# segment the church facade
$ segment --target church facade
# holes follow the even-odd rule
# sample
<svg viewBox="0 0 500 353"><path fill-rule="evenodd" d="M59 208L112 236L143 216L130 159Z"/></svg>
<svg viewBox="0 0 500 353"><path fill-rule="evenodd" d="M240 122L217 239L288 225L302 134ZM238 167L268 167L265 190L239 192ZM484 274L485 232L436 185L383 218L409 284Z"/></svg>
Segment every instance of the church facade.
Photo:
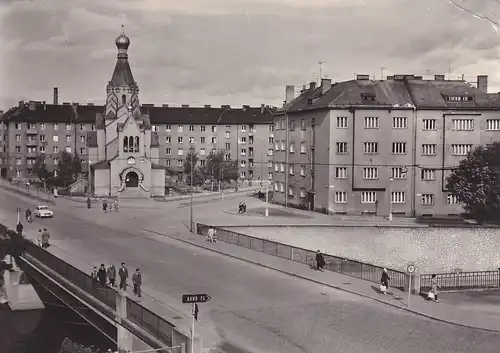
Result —
<svg viewBox="0 0 500 353"><path fill-rule="evenodd" d="M90 192L97 197L107 196L116 197L160 197L165 196L165 183L166 171L164 166L159 164L159 143L157 133L152 131L149 115L142 113L139 101L139 89L137 84L134 80L128 60L129 39L123 32L116 40L116 45L118 50L117 61L112 77L107 86L107 96L104 113L97 113L95 123L96 130L89 133L87 140L87 146L90 163Z"/></svg>

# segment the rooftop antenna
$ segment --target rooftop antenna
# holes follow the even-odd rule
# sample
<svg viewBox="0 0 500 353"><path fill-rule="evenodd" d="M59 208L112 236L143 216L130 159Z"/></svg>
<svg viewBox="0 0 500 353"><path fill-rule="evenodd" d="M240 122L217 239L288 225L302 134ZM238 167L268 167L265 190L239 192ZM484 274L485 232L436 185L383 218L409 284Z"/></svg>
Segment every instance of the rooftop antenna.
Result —
<svg viewBox="0 0 500 353"><path fill-rule="evenodd" d="M380 77L382 81L384 78L383 74L385 69L387 68L384 67L380 67L381 73L381 77Z"/></svg>
<svg viewBox="0 0 500 353"><path fill-rule="evenodd" d="M322 78L322 65L327 62L323 61L320 61L318 62L319 66L319 78L320 82Z"/></svg>

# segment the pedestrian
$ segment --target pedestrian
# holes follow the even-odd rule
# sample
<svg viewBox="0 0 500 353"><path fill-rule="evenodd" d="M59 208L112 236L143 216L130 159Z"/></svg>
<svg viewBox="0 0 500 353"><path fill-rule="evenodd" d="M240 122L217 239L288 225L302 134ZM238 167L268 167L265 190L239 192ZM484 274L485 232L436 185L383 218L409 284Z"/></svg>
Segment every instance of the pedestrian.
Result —
<svg viewBox="0 0 500 353"><path fill-rule="evenodd" d="M207 235L206 240L212 243L216 243L215 235L216 233L215 229L211 226L210 226L207 232Z"/></svg>
<svg viewBox="0 0 500 353"><path fill-rule="evenodd" d="M243 213L243 206L242 202L240 202L238 208L238 212L239 214Z"/></svg>
<svg viewBox="0 0 500 353"><path fill-rule="evenodd" d="M119 275L120 281L119 288L125 290L126 292L128 274L128 270L123 261L121 264L121 267L118 272L118 277Z"/></svg>
<svg viewBox="0 0 500 353"><path fill-rule="evenodd" d="M107 276L109 281L110 286L115 287L116 275L116 269L114 265L112 263L108 268L107 272Z"/></svg>
<svg viewBox="0 0 500 353"><path fill-rule="evenodd" d="M18 235L22 236L23 228L24 228L21 222L19 221L16 227L16 232L17 230Z"/></svg>
<svg viewBox="0 0 500 353"><path fill-rule="evenodd" d="M140 271L138 267L132 277L133 286L134 288L133 290L134 294L140 297L142 296L141 292L142 276L141 272Z"/></svg>
<svg viewBox="0 0 500 353"><path fill-rule="evenodd" d="M41 247L45 249L49 247L50 245L49 241L50 239L50 234L49 232L45 227L42 232L39 233L41 243Z"/></svg>
<svg viewBox="0 0 500 353"><path fill-rule="evenodd" d="M107 211L108 205L106 200L103 201L103 207L102 205L103 209L103 212L106 213Z"/></svg>
<svg viewBox="0 0 500 353"><path fill-rule="evenodd" d="M243 213L246 213L247 207L246 203L243 203L242 207L243 205Z"/></svg>
<svg viewBox="0 0 500 353"><path fill-rule="evenodd" d="M114 203L114 208L115 212L118 212L119 208L119 205L118 200L115 200Z"/></svg>
<svg viewBox="0 0 500 353"><path fill-rule="evenodd" d="M431 292L432 292L434 296L434 300L437 304L439 302L438 299L438 289L439 285L438 284L438 280L436 274L432 274L431 283Z"/></svg>
<svg viewBox="0 0 500 353"><path fill-rule="evenodd" d="M91 201L90 197L87 197L86 204L87 202L87 208L90 209L91 207Z"/></svg>
<svg viewBox="0 0 500 353"><path fill-rule="evenodd" d="M388 285L390 278L389 276L386 268L384 268L383 271L381 278L381 285L380 289L382 294L386 295L387 293Z"/></svg>
<svg viewBox="0 0 500 353"><path fill-rule="evenodd" d="M101 285L105 286L107 282L107 275L105 267L104 263L103 265L102 263L98 271L97 275L98 281L99 281Z"/></svg>
<svg viewBox="0 0 500 353"><path fill-rule="evenodd" d="M324 271L324 266L325 268L326 263L324 259L323 254L319 251L321 250L317 250L315 262L316 262L316 269L322 271Z"/></svg>
<svg viewBox="0 0 500 353"><path fill-rule="evenodd" d="M92 279L97 280L98 278L98 270L96 266L94 266L92 271L90 275Z"/></svg>
<svg viewBox="0 0 500 353"><path fill-rule="evenodd" d="M32 213L30 209L28 207L25 212L25 217L27 222L30 222L31 215Z"/></svg>

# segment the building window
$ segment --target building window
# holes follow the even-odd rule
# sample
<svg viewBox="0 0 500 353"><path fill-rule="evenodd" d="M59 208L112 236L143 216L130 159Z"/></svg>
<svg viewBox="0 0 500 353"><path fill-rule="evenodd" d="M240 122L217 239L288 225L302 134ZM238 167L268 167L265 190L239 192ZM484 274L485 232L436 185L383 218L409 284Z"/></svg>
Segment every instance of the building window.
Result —
<svg viewBox="0 0 500 353"><path fill-rule="evenodd" d="M336 191L335 194L335 203L347 203L347 192L343 191Z"/></svg>
<svg viewBox="0 0 500 353"><path fill-rule="evenodd" d="M285 172L285 164L284 163L280 163L280 172Z"/></svg>
<svg viewBox="0 0 500 353"><path fill-rule="evenodd" d="M429 206L434 204L434 195L432 194L422 194L421 199L421 204L425 206Z"/></svg>
<svg viewBox="0 0 500 353"><path fill-rule="evenodd" d="M93 124L91 126L91 131L95 131L96 130L96 126L97 125Z"/></svg>
<svg viewBox="0 0 500 353"><path fill-rule="evenodd" d="M206 149L205 148L201 148L200 150L200 154L201 156L205 156L206 154Z"/></svg>
<svg viewBox="0 0 500 353"><path fill-rule="evenodd" d="M402 167L394 167L396 168L392 168L391 177L394 179L406 179L406 169Z"/></svg>
<svg viewBox="0 0 500 353"><path fill-rule="evenodd" d="M66 142L71 142L71 135L66 135Z"/></svg>
<svg viewBox="0 0 500 353"><path fill-rule="evenodd" d="M83 147L80 148L80 153L81 155L85 154L85 148Z"/></svg>
<svg viewBox="0 0 500 353"><path fill-rule="evenodd" d="M36 129L36 124L32 123L28 123L28 129Z"/></svg>
<svg viewBox="0 0 500 353"><path fill-rule="evenodd" d="M395 154L406 154L406 143L404 142L393 142L392 145L392 153Z"/></svg>
<svg viewBox="0 0 500 353"><path fill-rule="evenodd" d="M177 159L177 165L178 167L182 167L183 165L183 160L181 159Z"/></svg>
<svg viewBox="0 0 500 353"><path fill-rule="evenodd" d="M363 168L363 179L370 180L378 179L379 175L378 168L373 167L369 167L367 168Z"/></svg>
<svg viewBox="0 0 500 353"><path fill-rule="evenodd" d="M300 176L305 177L306 175L306 167L305 165L301 165L300 168Z"/></svg>
<svg viewBox="0 0 500 353"><path fill-rule="evenodd" d="M281 140L283 141L280 141L280 149L281 151L285 151L285 141Z"/></svg>
<svg viewBox="0 0 500 353"><path fill-rule="evenodd" d="M54 135L53 138L53 142L57 142L55 143L59 142L58 136L56 135Z"/></svg>
<svg viewBox="0 0 500 353"><path fill-rule="evenodd" d="M274 168L275 172L279 172L279 163L275 163L274 166Z"/></svg>
<svg viewBox="0 0 500 353"><path fill-rule="evenodd" d="M200 127L200 131L202 132L206 132L206 126L205 125L201 125Z"/></svg>
<svg viewBox="0 0 500 353"><path fill-rule="evenodd" d="M273 132L274 130L274 125L269 125L268 128L268 132Z"/></svg>
<svg viewBox="0 0 500 353"><path fill-rule="evenodd" d="M15 129L17 130L21 130L22 126L22 124L20 123L15 123Z"/></svg>
<svg viewBox="0 0 500 353"><path fill-rule="evenodd" d="M66 124L65 126L67 131L70 131L71 129L71 124Z"/></svg>
<svg viewBox="0 0 500 353"><path fill-rule="evenodd" d="M451 147L452 147L452 151L451 154L453 155L462 156L466 155L472 150L473 146L472 144L452 144Z"/></svg>
<svg viewBox="0 0 500 353"><path fill-rule="evenodd" d="M500 119L487 119L486 130L492 131L496 131L500 130Z"/></svg>
<svg viewBox="0 0 500 353"><path fill-rule="evenodd" d="M452 130L459 131L473 131L474 129L474 120L472 119L453 119L452 122Z"/></svg>
<svg viewBox="0 0 500 353"><path fill-rule="evenodd" d="M294 190L293 186L288 186L288 195L293 197L294 195Z"/></svg>
<svg viewBox="0 0 500 353"><path fill-rule="evenodd" d="M454 205L459 204L459 202L457 196L450 194L448 194L447 197L447 204L450 205Z"/></svg>
<svg viewBox="0 0 500 353"><path fill-rule="evenodd" d="M422 169L421 172L421 180L427 181L431 181L436 180L436 173L434 169Z"/></svg>
<svg viewBox="0 0 500 353"><path fill-rule="evenodd" d="M295 153L295 144L294 142L290 142L289 147L289 152L291 153Z"/></svg>
<svg viewBox="0 0 500 353"><path fill-rule="evenodd" d="M85 143L85 136L80 136L80 141L81 143Z"/></svg>
<svg viewBox="0 0 500 353"><path fill-rule="evenodd" d="M41 123L40 125L40 129L43 130L47 129L46 128L46 124L45 123Z"/></svg>
<svg viewBox="0 0 500 353"><path fill-rule="evenodd" d="M184 155L183 148L178 148L178 156L183 156Z"/></svg>
<svg viewBox="0 0 500 353"><path fill-rule="evenodd" d="M241 125L241 132L243 133L247 131L247 126L245 125Z"/></svg>
<svg viewBox="0 0 500 353"><path fill-rule="evenodd" d="M246 144L246 137L240 137L240 143L242 144Z"/></svg>
<svg viewBox="0 0 500 353"><path fill-rule="evenodd" d="M216 133L217 131L217 125L216 127L215 125L211 127L212 133Z"/></svg>
<svg viewBox="0 0 500 353"><path fill-rule="evenodd" d="M279 192L279 182L275 181L277 182L274 182L274 191Z"/></svg>
<svg viewBox="0 0 500 353"><path fill-rule="evenodd" d="M80 130L83 131L85 130L85 124L80 124Z"/></svg>
<svg viewBox="0 0 500 353"><path fill-rule="evenodd" d="M300 152L301 154L305 154L306 152L306 142L301 142L300 145Z"/></svg>
<svg viewBox="0 0 500 353"><path fill-rule="evenodd" d="M268 156L273 156L273 149L269 149L268 152Z"/></svg>
<svg viewBox="0 0 500 353"><path fill-rule="evenodd" d="M407 118L405 117L393 117L393 128L396 129L406 129L407 127Z"/></svg>
<svg viewBox="0 0 500 353"><path fill-rule="evenodd" d="M200 166L203 166L201 167L206 166L206 160L200 160L199 163L200 161Z"/></svg>
<svg viewBox="0 0 500 353"><path fill-rule="evenodd" d="M367 129L375 129L379 128L379 118L377 117L365 117L364 120L364 127Z"/></svg>
<svg viewBox="0 0 500 353"><path fill-rule="evenodd" d="M306 192L305 188L301 187L300 190L300 198L306 198Z"/></svg>
<svg viewBox="0 0 500 353"><path fill-rule="evenodd" d="M189 142L190 144L194 144L195 142L195 137L189 137Z"/></svg>
<svg viewBox="0 0 500 353"><path fill-rule="evenodd" d="M52 152L53 151L52 153L58 153L59 151L58 146L53 146Z"/></svg>
<svg viewBox="0 0 500 353"><path fill-rule="evenodd" d="M436 119L423 119L423 130L436 130Z"/></svg>
<svg viewBox="0 0 500 353"><path fill-rule="evenodd" d="M165 143L170 144L171 142L171 137L170 136L166 136L165 139Z"/></svg>
<svg viewBox="0 0 500 353"><path fill-rule="evenodd" d="M217 137L212 137L211 139L211 143L214 144L218 143L217 142Z"/></svg>
<svg viewBox="0 0 500 353"><path fill-rule="evenodd" d="M183 131L183 125L178 125L178 132L182 133Z"/></svg>
<svg viewBox="0 0 500 353"><path fill-rule="evenodd" d="M336 167L335 170L335 178L338 179L347 179L347 167Z"/></svg>
<svg viewBox="0 0 500 353"><path fill-rule="evenodd" d="M241 151L241 156L246 156L246 149L241 149L241 150L240 153Z"/></svg>
<svg viewBox="0 0 500 353"><path fill-rule="evenodd" d="M45 146L40 146L40 153L45 153L46 151L46 150Z"/></svg>
<svg viewBox="0 0 500 353"><path fill-rule="evenodd" d="M201 144L205 144L206 140L206 137L200 137L200 142Z"/></svg>
<svg viewBox="0 0 500 353"><path fill-rule="evenodd" d="M57 158L53 158L53 163L54 165L58 165L58 159Z"/></svg>
<svg viewBox="0 0 500 353"><path fill-rule="evenodd" d="M277 141L275 143L275 150L278 151L280 150L280 143L281 142Z"/></svg>
<svg viewBox="0 0 500 353"><path fill-rule="evenodd" d="M290 131L294 131L295 129L295 120L290 120L289 123L289 127Z"/></svg>
<svg viewBox="0 0 500 353"><path fill-rule="evenodd" d="M270 136L269 138L268 136L268 142L269 144L273 144L274 142L274 137Z"/></svg>
<svg viewBox="0 0 500 353"><path fill-rule="evenodd" d="M225 137L226 139L230 139L230 132L228 131L225 132Z"/></svg>
<svg viewBox="0 0 500 353"><path fill-rule="evenodd" d="M268 168L272 168L273 166L273 161L270 161L269 159L268 164Z"/></svg>
<svg viewBox="0 0 500 353"><path fill-rule="evenodd" d="M171 159L166 159L166 166L171 166Z"/></svg>
<svg viewBox="0 0 500 353"><path fill-rule="evenodd" d="M273 179L273 173L272 172L268 172L268 179L271 180Z"/></svg>
<svg viewBox="0 0 500 353"><path fill-rule="evenodd" d="M339 154L347 154L348 152L348 146L347 142L337 142L336 145L336 153Z"/></svg>
<svg viewBox="0 0 500 353"><path fill-rule="evenodd" d="M166 148L166 155L171 155L171 148Z"/></svg>
<svg viewBox="0 0 500 353"><path fill-rule="evenodd" d="M16 134L15 138L17 142L20 142L21 140L21 135L20 134Z"/></svg>
<svg viewBox="0 0 500 353"><path fill-rule="evenodd" d="M406 201L406 192L394 191L392 192L391 193L391 203L402 204L404 204Z"/></svg>
<svg viewBox="0 0 500 353"><path fill-rule="evenodd" d="M226 142L225 144L225 148L226 150L230 150L230 143Z"/></svg>
<svg viewBox="0 0 500 353"><path fill-rule="evenodd" d="M170 124L166 124L168 125L165 125L166 129L166 132L171 132L172 128Z"/></svg>
<svg viewBox="0 0 500 353"><path fill-rule="evenodd" d="M294 169L294 164L290 164L289 167L289 175L294 175L294 171L295 167Z"/></svg>
<svg viewBox="0 0 500 353"><path fill-rule="evenodd" d="M151 127L153 132L158 132L159 130L159 126L157 125L152 125Z"/></svg>
<svg viewBox="0 0 500 353"><path fill-rule="evenodd" d="M129 153L138 152L139 152L139 137L127 136L125 136L123 140L123 152Z"/></svg>
<svg viewBox="0 0 500 353"><path fill-rule="evenodd" d="M181 136L182 137L178 137L178 143L183 143L183 137Z"/></svg>
<svg viewBox="0 0 500 353"><path fill-rule="evenodd" d="M306 121L305 119L301 119L301 130L304 131L306 130Z"/></svg>
<svg viewBox="0 0 500 353"><path fill-rule="evenodd" d="M372 191L366 191L361 193L361 203L370 204L375 203L376 201L376 192Z"/></svg>
<svg viewBox="0 0 500 353"><path fill-rule="evenodd" d="M364 142L364 154L378 154L378 142Z"/></svg>
<svg viewBox="0 0 500 353"><path fill-rule="evenodd" d="M245 160L241 160L240 166L244 168L245 166L246 168L246 161Z"/></svg>
<svg viewBox="0 0 500 353"><path fill-rule="evenodd" d="M70 147L66 147L65 150L67 153L72 153L72 148Z"/></svg>
<svg viewBox="0 0 500 353"><path fill-rule="evenodd" d="M337 117L337 122L336 127L340 129L343 129L348 128L348 117Z"/></svg>
<svg viewBox="0 0 500 353"><path fill-rule="evenodd" d="M246 179L246 172L242 171L241 173L240 171L240 179Z"/></svg>
<svg viewBox="0 0 500 353"><path fill-rule="evenodd" d="M21 158L16 158L16 165L21 165L22 161Z"/></svg>
<svg viewBox="0 0 500 353"><path fill-rule="evenodd" d="M423 144L422 147L422 155L429 156L433 156L437 154L437 145L435 144Z"/></svg>
<svg viewBox="0 0 500 353"><path fill-rule="evenodd" d="M194 132L195 130L195 126L193 125L189 125L189 132Z"/></svg>
<svg viewBox="0 0 500 353"><path fill-rule="evenodd" d="M226 153L224 156L224 160L227 161L231 160L231 155L230 153ZM213 153L216 153L214 152L216 151L212 150Z"/></svg>
<svg viewBox="0 0 500 353"><path fill-rule="evenodd" d="M59 125L60 124L54 123L53 126L53 130L58 131Z"/></svg>
<svg viewBox="0 0 500 353"><path fill-rule="evenodd" d="M46 136L42 134L41 136L40 134L40 140L41 142L45 142L46 140Z"/></svg>

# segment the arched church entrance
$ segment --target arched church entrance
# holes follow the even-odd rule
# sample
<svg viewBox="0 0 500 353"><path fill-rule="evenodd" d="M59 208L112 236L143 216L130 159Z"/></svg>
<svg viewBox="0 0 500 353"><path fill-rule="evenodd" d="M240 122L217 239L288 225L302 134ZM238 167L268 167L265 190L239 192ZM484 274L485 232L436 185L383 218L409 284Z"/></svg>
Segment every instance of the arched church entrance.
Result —
<svg viewBox="0 0 500 353"><path fill-rule="evenodd" d="M133 171L131 171L126 174L126 180L125 178L126 186L127 188L132 187L138 187L139 183L139 178L137 173Z"/></svg>

